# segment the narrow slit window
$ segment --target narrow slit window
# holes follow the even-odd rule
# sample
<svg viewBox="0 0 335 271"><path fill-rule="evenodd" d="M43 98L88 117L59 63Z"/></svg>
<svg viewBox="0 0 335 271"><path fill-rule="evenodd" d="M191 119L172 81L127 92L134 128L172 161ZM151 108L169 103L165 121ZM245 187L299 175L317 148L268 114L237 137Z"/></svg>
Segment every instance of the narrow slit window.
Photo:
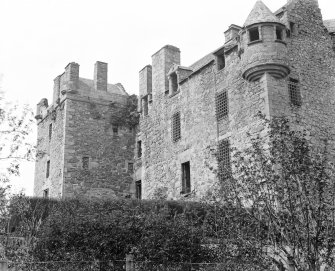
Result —
<svg viewBox="0 0 335 271"><path fill-rule="evenodd" d="M256 41L260 40L259 30L258 27L254 27L256 28L251 28L249 31L249 36L250 42Z"/></svg>
<svg viewBox="0 0 335 271"><path fill-rule="evenodd" d="M191 192L191 187L190 170L190 162L184 162L186 163L182 163L182 189L181 194L187 194Z"/></svg>
<svg viewBox="0 0 335 271"><path fill-rule="evenodd" d="M113 131L113 136L117 136L118 134L118 126L117 125L113 125L112 129Z"/></svg>
<svg viewBox="0 0 335 271"><path fill-rule="evenodd" d="M50 174L50 160L47 161L46 172L46 178L49 178Z"/></svg>
<svg viewBox="0 0 335 271"><path fill-rule="evenodd" d="M172 119L172 140L173 142L177 142L181 137L180 119L180 112L177 112L173 114Z"/></svg>
<svg viewBox="0 0 335 271"><path fill-rule="evenodd" d="M142 157L142 143L143 142L139 141L137 143L137 157L140 158Z"/></svg>
<svg viewBox="0 0 335 271"><path fill-rule="evenodd" d="M49 126L49 140L51 140L52 136L52 123L50 123Z"/></svg>
<svg viewBox="0 0 335 271"><path fill-rule="evenodd" d="M219 180L223 180L227 177L229 173L231 168L230 161L230 144L228 139L224 139L219 142L218 148L218 152L217 156L219 165Z"/></svg>
<svg viewBox="0 0 335 271"><path fill-rule="evenodd" d="M302 102L301 94L300 92L299 81L295 79L291 78L289 78L288 87L290 99L291 104L295 106L301 106Z"/></svg>
<svg viewBox="0 0 335 271"><path fill-rule="evenodd" d="M44 191L43 189L43 198L49 198L49 189L45 189Z"/></svg>
<svg viewBox="0 0 335 271"><path fill-rule="evenodd" d="M83 157L82 160L82 168L85 169L89 169L89 157Z"/></svg>
<svg viewBox="0 0 335 271"><path fill-rule="evenodd" d="M219 120L223 119L227 117L229 112L228 97L227 91L226 90L219 93L216 96L216 112L217 120Z"/></svg>
<svg viewBox="0 0 335 271"><path fill-rule="evenodd" d="M138 200L142 199L142 185L141 180L139 180L135 182L135 193L136 199L140 199Z"/></svg>

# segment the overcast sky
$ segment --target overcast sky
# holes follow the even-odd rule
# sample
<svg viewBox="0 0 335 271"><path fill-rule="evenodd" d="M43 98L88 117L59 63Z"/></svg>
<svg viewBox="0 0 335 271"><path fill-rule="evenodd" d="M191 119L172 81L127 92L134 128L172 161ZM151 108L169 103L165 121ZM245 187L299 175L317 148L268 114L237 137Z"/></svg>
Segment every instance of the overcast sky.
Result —
<svg viewBox="0 0 335 271"><path fill-rule="evenodd" d="M185 66L190 65L206 54L223 45L224 41L224 32L230 24L243 25L256 0L172 0L166 1L154 0L16 0L0 0L0 72L3 76L2 87L9 99L19 99L19 103L29 103L34 109L37 102L43 98L52 99L53 79L64 71L64 67L70 62L77 62L80 66L80 77L93 78L94 63L99 60L109 64L108 70L109 83L121 82L129 94L138 94L138 71L151 62L151 55L168 43L181 48L181 64ZM32 195L33 187L34 163L23 166L22 176L12 181L15 189L25 188L28 195ZM335 19L335 0L318 0L324 19ZM263 2L274 12L285 4L287 0L264 0ZM31 136L36 138L36 132Z"/></svg>

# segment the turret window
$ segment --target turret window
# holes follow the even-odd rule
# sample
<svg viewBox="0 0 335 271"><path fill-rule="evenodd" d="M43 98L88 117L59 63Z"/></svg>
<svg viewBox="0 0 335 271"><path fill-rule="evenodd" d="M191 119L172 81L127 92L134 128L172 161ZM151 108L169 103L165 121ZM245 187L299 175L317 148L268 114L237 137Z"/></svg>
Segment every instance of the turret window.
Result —
<svg viewBox="0 0 335 271"><path fill-rule="evenodd" d="M282 42L283 38L283 32L281 28L277 27L276 28L276 40L281 40Z"/></svg>
<svg viewBox="0 0 335 271"><path fill-rule="evenodd" d="M249 29L249 38L250 42L256 41L260 40L259 28L258 27L254 27L254 28Z"/></svg>

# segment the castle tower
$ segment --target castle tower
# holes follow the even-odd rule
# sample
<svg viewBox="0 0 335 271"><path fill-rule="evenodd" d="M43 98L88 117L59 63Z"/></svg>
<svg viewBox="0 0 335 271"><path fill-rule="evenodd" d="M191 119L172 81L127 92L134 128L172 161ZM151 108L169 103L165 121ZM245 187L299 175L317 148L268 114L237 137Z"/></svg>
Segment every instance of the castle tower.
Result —
<svg viewBox="0 0 335 271"><path fill-rule="evenodd" d="M244 24L244 29L242 33L241 46L243 48L244 52L242 59L243 65L243 78L252 82L259 80L264 73L268 73L275 78L280 79L285 78L290 72L286 55L287 55L287 45L285 41L286 37L286 27L265 5L262 1L258 0L255 5Z"/></svg>
<svg viewBox="0 0 335 271"><path fill-rule="evenodd" d="M79 77L79 67L77 63L71 62L65 67L65 72L55 78L54 82L53 103L49 105L47 99L42 99L37 106L36 116L38 128L37 150L38 154L35 167L35 175L34 192L35 196L40 196L57 198L80 197L93 198L91 197L109 198L130 196L130 186L132 182L133 168L133 155L135 138L134 125L127 117L128 105L137 103L136 98L128 95L121 84L107 84L107 63L96 62L93 80Z"/></svg>

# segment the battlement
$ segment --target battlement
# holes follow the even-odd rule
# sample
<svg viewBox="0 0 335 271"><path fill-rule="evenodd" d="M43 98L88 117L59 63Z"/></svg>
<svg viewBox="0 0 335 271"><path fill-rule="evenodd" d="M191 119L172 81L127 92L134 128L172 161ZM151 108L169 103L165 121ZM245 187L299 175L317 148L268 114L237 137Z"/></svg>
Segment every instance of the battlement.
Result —
<svg viewBox="0 0 335 271"><path fill-rule="evenodd" d="M129 96L121 83L111 84L108 83L108 63L97 61L95 64L93 79L87 79L79 76L79 63L71 62L65 67L65 71L54 79L53 97L53 101L50 105L47 99L43 98L37 105L36 116L34 117L38 120L42 120L52 111L68 98L71 99L91 100L109 103L110 102L114 102L122 104L126 104L127 100Z"/></svg>

